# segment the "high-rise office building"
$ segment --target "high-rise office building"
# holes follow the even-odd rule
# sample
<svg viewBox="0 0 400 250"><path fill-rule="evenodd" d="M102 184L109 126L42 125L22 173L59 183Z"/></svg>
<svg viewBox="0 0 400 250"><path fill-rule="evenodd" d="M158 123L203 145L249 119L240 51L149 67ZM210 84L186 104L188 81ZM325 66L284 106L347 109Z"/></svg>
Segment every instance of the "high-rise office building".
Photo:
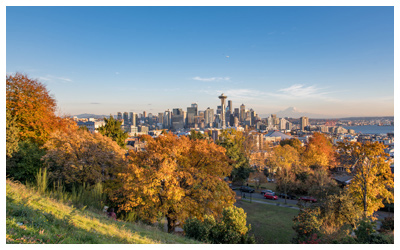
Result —
<svg viewBox="0 0 400 250"><path fill-rule="evenodd" d="M303 117L305 116L301 117L300 118L300 130L304 131L304 128L307 126L309 126L309 121L308 117Z"/></svg>
<svg viewBox="0 0 400 250"><path fill-rule="evenodd" d="M169 109L164 112L163 127L166 129L170 129L171 125L171 115L172 115Z"/></svg>
<svg viewBox="0 0 400 250"><path fill-rule="evenodd" d="M137 114L133 112L130 113L132 113L132 117L131 122L132 126L137 126Z"/></svg>
<svg viewBox="0 0 400 250"><path fill-rule="evenodd" d="M240 108L235 108L234 111L234 116L238 118L240 117L239 114L240 114L239 109Z"/></svg>
<svg viewBox="0 0 400 250"><path fill-rule="evenodd" d="M240 122L243 122L246 118L246 113L245 106L243 103L240 107L240 114L239 118Z"/></svg>
<svg viewBox="0 0 400 250"><path fill-rule="evenodd" d="M158 113L158 123L163 124L163 122L164 114L162 113Z"/></svg>
<svg viewBox="0 0 400 250"><path fill-rule="evenodd" d="M143 111L143 118L146 118L146 111Z"/></svg>
<svg viewBox="0 0 400 250"><path fill-rule="evenodd" d="M129 112L129 124L133 124L135 126L133 123L133 112Z"/></svg>
<svg viewBox="0 0 400 250"><path fill-rule="evenodd" d="M123 113L119 112L117 114L117 120L122 120L122 114Z"/></svg>
<svg viewBox="0 0 400 250"><path fill-rule="evenodd" d="M124 112L123 115L124 125L129 125L129 119L128 112Z"/></svg>
<svg viewBox="0 0 400 250"><path fill-rule="evenodd" d="M205 110L204 118L205 120L205 125L208 127L213 127L213 125L212 125L214 121L214 110L209 107Z"/></svg>
<svg viewBox="0 0 400 250"><path fill-rule="evenodd" d="M171 122L172 128L176 130L185 128L184 127L184 119L182 109L176 108L177 109L173 109L172 117L171 118Z"/></svg>
<svg viewBox="0 0 400 250"><path fill-rule="evenodd" d="M232 100L228 100L228 107L227 105L228 109L227 111L231 114L232 114L234 110L233 109Z"/></svg>
<svg viewBox="0 0 400 250"><path fill-rule="evenodd" d="M187 119L187 127L190 128L194 127L195 123L195 116L197 116L197 104L194 103L191 105L192 106L187 108L187 115L186 113Z"/></svg>

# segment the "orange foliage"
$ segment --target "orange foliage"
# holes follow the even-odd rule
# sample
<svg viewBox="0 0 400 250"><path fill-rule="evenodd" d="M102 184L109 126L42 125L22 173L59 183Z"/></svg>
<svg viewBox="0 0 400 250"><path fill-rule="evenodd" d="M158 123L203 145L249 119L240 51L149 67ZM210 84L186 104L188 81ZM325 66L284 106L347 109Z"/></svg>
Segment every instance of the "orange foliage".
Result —
<svg viewBox="0 0 400 250"><path fill-rule="evenodd" d="M56 107L56 100L50 96L45 86L37 80L30 79L25 75L18 73L14 75L7 75L6 80L6 106L16 120L16 125L19 129L19 135L21 140L30 139L40 144L44 144L52 132L63 126L63 120L55 115Z"/></svg>
<svg viewBox="0 0 400 250"><path fill-rule="evenodd" d="M154 139L149 136L142 138L147 141L145 151L139 152L131 151L129 157L130 163L126 172L119 175L123 188L112 191L111 198L120 205L120 209L126 211L134 210L138 215L142 219L154 222L161 214L167 217L169 231L172 231L178 222L182 222L190 216L195 216L200 219L207 214L217 217L221 214L224 207L231 206L234 202L234 194L223 179L230 174L231 170L224 148L208 140L191 140L186 137L178 137L168 132Z"/></svg>
<svg viewBox="0 0 400 250"><path fill-rule="evenodd" d="M316 132L310 139L308 144L302 156L302 161L305 166L318 166L323 167L326 169L330 169L334 168L337 164L337 158L334 147L331 143L323 134Z"/></svg>

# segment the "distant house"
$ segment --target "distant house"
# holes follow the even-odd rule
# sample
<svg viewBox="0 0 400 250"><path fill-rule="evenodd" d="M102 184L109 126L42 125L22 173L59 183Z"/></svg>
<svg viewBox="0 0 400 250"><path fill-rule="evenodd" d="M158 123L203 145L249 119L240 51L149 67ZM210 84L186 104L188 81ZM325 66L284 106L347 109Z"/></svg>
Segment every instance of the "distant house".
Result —
<svg viewBox="0 0 400 250"><path fill-rule="evenodd" d="M332 177L338 184L342 186L346 186L346 185L350 184L350 183L353 178L353 176L351 175L347 175L349 174L341 173L343 174L333 175L332 176Z"/></svg>
<svg viewBox="0 0 400 250"><path fill-rule="evenodd" d="M291 136L278 131L272 131L264 135L264 140L267 141L271 142L275 144L279 143L281 140L292 139L293 137Z"/></svg>

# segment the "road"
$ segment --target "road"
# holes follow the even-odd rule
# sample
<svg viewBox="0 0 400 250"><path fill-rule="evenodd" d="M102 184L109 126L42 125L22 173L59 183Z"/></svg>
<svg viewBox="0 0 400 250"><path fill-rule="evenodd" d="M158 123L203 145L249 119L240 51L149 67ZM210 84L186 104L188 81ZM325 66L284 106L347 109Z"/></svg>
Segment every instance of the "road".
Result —
<svg viewBox="0 0 400 250"><path fill-rule="evenodd" d="M239 190L233 190L235 191L237 196L247 199L261 199L271 203L280 203L285 204L285 199L278 197L278 200L271 200L264 198L264 196L262 194L258 193L248 193L242 192ZM298 200L293 200L287 199L287 205L296 206L298 202Z"/></svg>

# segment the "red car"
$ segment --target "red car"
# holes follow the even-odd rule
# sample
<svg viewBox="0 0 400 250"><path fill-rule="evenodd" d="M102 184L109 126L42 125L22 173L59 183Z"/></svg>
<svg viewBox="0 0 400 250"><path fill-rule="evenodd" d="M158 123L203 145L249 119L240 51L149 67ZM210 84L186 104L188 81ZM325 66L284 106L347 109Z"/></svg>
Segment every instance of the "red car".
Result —
<svg viewBox="0 0 400 250"><path fill-rule="evenodd" d="M304 196L306 197L300 197L299 200L304 200L302 201L310 202L314 203L318 201L314 198L309 196Z"/></svg>
<svg viewBox="0 0 400 250"><path fill-rule="evenodd" d="M266 192L264 195L265 198L268 199L277 200L278 198L278 196L273 193Z"/></svg>

